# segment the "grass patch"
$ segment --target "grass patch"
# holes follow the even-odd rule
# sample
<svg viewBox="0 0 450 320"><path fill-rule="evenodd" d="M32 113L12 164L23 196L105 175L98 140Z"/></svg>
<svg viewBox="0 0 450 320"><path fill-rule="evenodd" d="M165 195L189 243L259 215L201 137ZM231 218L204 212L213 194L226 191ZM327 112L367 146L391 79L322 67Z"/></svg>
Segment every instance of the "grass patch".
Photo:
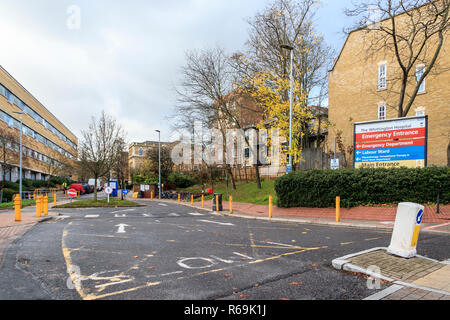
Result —
<svg viewBox="0 0 450 320"><path fill-rule="evenodd" d="M138 207L145 206L135 202L126 200L114 199L110 199L109 204L106 199L101 200L96 201L92 200L88 200L72 201L74 202L55 206L54 208L107 208L128 207Z"/></svg>
<svg viewBox="0 0 450 320"><path fill-rule="evenodd" d="M0 204L0 209L13 209L14 207L14 202L7 202ZM35 200L22 200L22 207L33 206L35 205Z"/></svg>
<svg viewBox="0 0 450 320"><path fill-rule="evenodd" d="M274 180L266 180L261 183L263 188L258 190L256 182L244 183L246 182L237 182L236 184L237 190L233 190L230 182L228 186L228 190L225 182L215 184L214 193L221 193L223 196L223 201L228 201L230 194L233 198L233 202L242 202L263 205L268 205L269 201L269 196L273 196L273 203L276 204L277 198L276 193L274 187ZM201 185L195 185L195 186L188 188L177 190L181 192L201 193L202 189ZM210 200L213 198L213 194L205 197L206 200Z"/></svg>

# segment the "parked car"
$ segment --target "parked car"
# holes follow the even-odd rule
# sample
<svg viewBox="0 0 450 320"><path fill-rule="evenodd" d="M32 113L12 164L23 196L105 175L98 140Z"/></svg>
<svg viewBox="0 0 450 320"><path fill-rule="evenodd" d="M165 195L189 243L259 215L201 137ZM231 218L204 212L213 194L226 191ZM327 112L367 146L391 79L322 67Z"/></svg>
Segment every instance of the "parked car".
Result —
<svg viewBox="0 0 450 320"><path fill-rule="evenodd" d="M89 184L84 184L82 185L84 189L86 194L88 194L93 193L94 189L93 191L94 187L92 186L87 185Z"/></svg>
<svg viewBox="0 0 450 320"><path fill-rule="evenodd" d="M70 187L70 189L73 189L80 192L81 195L85 194L85 190L83 186L80 184L71 184Z"/></svg>

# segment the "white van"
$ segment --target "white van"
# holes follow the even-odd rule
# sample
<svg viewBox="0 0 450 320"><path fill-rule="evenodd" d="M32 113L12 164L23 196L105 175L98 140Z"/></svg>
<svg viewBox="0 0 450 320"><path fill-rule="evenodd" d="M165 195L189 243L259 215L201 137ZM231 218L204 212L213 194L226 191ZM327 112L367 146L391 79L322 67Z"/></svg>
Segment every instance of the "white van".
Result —
<svg viewBox="0 0 450 320"><path fill-rule="evenodd" d="M99 179L97 179L97 191L101 191L103 189L102 187L101 180ZM88 185L95 186L95 179L91 178L93 179L89 179L88 184Z"/></svg>

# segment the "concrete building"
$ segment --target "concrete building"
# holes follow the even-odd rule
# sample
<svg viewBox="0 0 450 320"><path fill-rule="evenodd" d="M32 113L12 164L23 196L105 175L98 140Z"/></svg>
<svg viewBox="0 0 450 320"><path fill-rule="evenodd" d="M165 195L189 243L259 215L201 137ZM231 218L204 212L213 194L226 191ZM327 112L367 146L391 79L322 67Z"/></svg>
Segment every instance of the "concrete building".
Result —
<svg viewBox="0 0 450 320"><path fill-rule="evenodd" d="M19 148L20 122L21 116L23 123L23 178L34 180L46 180L53 175L60 175L59 168L74 161L78 157L77 148L78 140L76 136L14 78L5 69L0 66L0 128L4 136L9 136L14 139L4 145L0 162L7 165L0 172L0 180L15 181L19 180ZM23 112L22 116L14 112Z"/></svg>
<svg viewBox="0 0 450 320"><path fill-rule="evenodd" d="M148 160L148 152L158 152L158 148L159 144L158 141L147 141L142 143L134 142L129 145L128 158L128 167L130 174L133 171L138 169L145 164ZM167 147L172 148L174 143L170 142L161 142L161 147Z"/></svg>
<svg viewBox="0 0 450 320"><path fill-rule="evenodd" d="M357 122L384 120L399 118L398 106L400 87L399 75L401 71L392 46L380 41L377 35L380 31L374 30L373 25L369 25L365 28L355 30L350 33L338 57L329 73L329 134L326 148L331 151L336 137L341 150L346 150L347 167L351 167L353 160L353 124ZM429 120L428 131L428 165L450 165L449 153L450 146L450 43L447 33L435 67L425 79L411 108L406 116L410 117L427 115ZM412 90L420 76L426 69L432 58L431 54L437 43L438 37L427 45L424 52L416 62L411 76L408 80L407 98L413 94ZM412 16L404 13L394 17L399 30L406 29L408 19ZM408 49L404 46L400 54L409 55ZM382 20L380 24L389 24L390 20ZM421 10L425 8L421 7L413 10Z"/></svg>

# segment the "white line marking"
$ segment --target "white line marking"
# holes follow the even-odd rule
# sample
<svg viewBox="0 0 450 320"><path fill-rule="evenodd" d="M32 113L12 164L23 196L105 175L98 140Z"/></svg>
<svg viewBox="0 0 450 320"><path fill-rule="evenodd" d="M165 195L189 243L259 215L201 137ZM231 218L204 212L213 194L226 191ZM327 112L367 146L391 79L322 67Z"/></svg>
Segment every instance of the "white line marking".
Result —
<svg viewBox="0 0 450 320"><path fill-rule="evenodd" d="M125 227L129 227L129 225L125 224L119 224L115 226L118 227L118 231L115 233L126 233L125 228Z"/></svg>
<svg viewBox="0 0 450 320"><path fill-rule="evenodd" d="M253 260L255 259L251 257L237 252L233 252L233 254L246 258L252 260Z"/></svg>
<svg viewBox="0 0 450 320"><path fill-rule="evenodd" d="M128 216L125 214L115 214L115 217L118 218L123 218Z"/></svg>
<svg viewBox="0 0 450 320"><path fill-rule="evenodd" d="M194 212L196 213L188 213L189 215L196 216L203 216L205 215L200 213Z"/></svg>
<svg viewBox="0 0 450 320"><path fill-rule="evenodd" d="M158 205L167 207L167 204L159 203Z"/></svg>
<svg viewBox="0 0 450 320"><path fill-rule="evenodd" d="M183 271L177 271L173 272L162 274L159 276L167 276L177 274L183 273Z"/></svg>
<svg viewBox="0 0 450 320"><path fill-rule="evenodd" d="M167 216L170 216L179 217L179 214L175 213L171 213Z"/></svg>
<svg viewBox="0 0 450 320"><path fill-rule="evenodd" d="M220 225L229 226L234 226L234 224L230 223L224 223L212 221L206 220L200 220L198 221L204 222L216 224Z"/></svg>
<svg viewBox="0 0 450 320"><path fill-rule="evenodd" d="M114 213L120 213L125 212L134 211L137 209L125 209L127 210L122 210L111 212Z"/></svg>
<svg viewBox="0 0 450 320"><path fill-rule="evenodd" d="M154 217L152 215L148 214L143 214L144 217Z"/></svg>
<svg viewBox="0 0 450 320"><path fill-rule="evenodd" d="M86 215L85 218L97 218L100 216L98 215Z"/></svg>
<svg viewBox="0 0 450 320"><path fill-rule="evenodd" d="M264 242L266 243L276 245L288 247L297 247L297 246L286 244L279 243L273 242Z"/></svg>
<svg viewBox="0 0 450 320"><path fill-rule="evenodd" d="M234 263L234 261L230 260L223 259L213 255L210 256L210 257L217 260L225 263L230 264Z"/></svg>

